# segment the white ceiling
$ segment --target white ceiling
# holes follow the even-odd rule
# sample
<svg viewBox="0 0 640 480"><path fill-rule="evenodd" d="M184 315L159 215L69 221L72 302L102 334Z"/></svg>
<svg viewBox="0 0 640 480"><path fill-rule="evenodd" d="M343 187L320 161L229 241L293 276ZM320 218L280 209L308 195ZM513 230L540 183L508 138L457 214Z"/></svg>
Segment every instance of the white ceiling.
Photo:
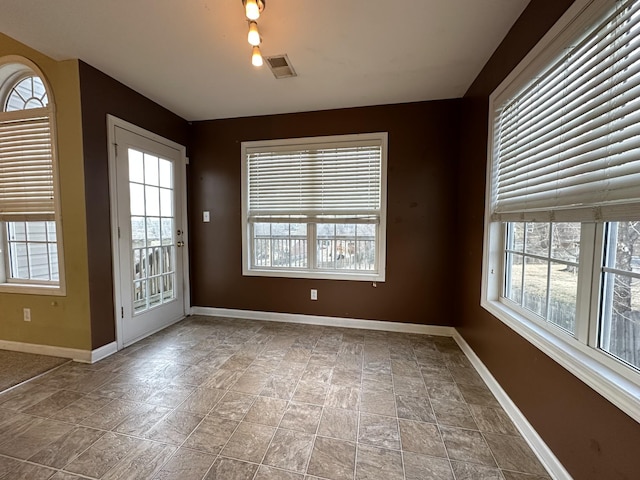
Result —
<svg viewBox="0 0 640 480"><path fill-rule="evenodd" d="M266 8L258 22L263 41L261 48L264 56L287 53L299 77L276 80L266 65L257 69L250 64L250 47L246 40L247 26L240 0L0 0L0 31L58 60L73 58L81 59L188 120L200 120L461 97L530 0L266 0Z"/></svg>

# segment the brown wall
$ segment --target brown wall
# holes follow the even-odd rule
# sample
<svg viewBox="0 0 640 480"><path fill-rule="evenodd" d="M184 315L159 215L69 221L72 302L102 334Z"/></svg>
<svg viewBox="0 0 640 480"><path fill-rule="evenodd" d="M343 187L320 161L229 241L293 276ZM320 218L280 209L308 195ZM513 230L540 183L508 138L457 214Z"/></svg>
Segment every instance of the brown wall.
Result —
<svg viewBox="0 0 640 480"><path fill-rule="evenodd" d="M192 304L196 306L294 313L442 325L452 322L450 296L451 264L455 255L450 238L455 198L453 190L457 143L458 100L359 108L199 122L193 124L189 173L190 243ZM292 279L242 276L241 249L241 166L240 145L242 141L372 132L387 131L389 135L386 281L374 288L371 282ZM318 288L318 301L309 301L309 288ZM211 223L201 222L203 210L211 210Z"/></svg>
<svg viewBox="0 0 640 480"><path fill-rule="evenodd" d="M458 178L458 237L460 241L462 276L465 280L458 326L459 331L565 467L577 479L631 479L639 476L638 450L640 443L640 425L480 307L480 296L487 141L488 97L493 90L571 4L571 0L533 0L468 91L463 102L460 167Z"/></svg>
<svg viewBox="0 0 640 480"><path fill-rule="evenodd" d="M115 340L114 310L110 222L109 186L107 135L107 114L110 114L183 145L187 145L188 137L188 123L183 119L80 60L79 64L84 156L84 169L90 296L92 349L95 349Z"/></svg>

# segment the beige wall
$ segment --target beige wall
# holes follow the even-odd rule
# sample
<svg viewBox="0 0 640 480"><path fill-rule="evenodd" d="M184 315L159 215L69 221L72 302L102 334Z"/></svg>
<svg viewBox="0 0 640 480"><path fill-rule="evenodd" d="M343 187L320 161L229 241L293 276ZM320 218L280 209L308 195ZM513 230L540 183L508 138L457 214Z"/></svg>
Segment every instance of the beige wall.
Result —
<svg viewBox="0 0 640 480"><path fill-rule="evenodd" d="M41 69L51 86L56 107L58 159L61 189L62 223L66 296L53 296L0 293L0 340L56 346L87 350L91 349L91 336L87 256L87 234L86 229L80 89L77 59L58 62L0 33L0 56L11 55L20 55L29 59ZM23 310L26 306L31 309L31 322L23 322Z"/></svg>

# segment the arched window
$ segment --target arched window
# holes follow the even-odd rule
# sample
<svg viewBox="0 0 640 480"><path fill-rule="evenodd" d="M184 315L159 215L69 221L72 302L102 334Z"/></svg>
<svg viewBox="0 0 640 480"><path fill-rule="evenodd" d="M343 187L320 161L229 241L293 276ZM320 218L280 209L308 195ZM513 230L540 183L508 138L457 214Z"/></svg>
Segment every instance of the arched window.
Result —
<svg viewBox="0 0 640 480"><path fill-rule="evenodd" d="M0 171L0 222L3 254L0 263L0 290L23 290L32 287L60 287L59 233L57 199L54 130L55 117L46 82L36 66L27 60L16 57L0 58Z"/></svg>

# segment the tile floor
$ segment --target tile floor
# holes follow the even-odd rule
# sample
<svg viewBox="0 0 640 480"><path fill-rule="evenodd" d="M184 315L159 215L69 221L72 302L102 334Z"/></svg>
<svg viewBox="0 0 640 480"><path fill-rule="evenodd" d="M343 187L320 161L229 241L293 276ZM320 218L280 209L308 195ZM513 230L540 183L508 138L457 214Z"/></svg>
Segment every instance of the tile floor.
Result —
<svg viewBox="0 0 640 480"><path fill-rule="evenodd" d="M94 365L71 363L33 381L0 395L0 479L57 480L97 479L214 480L394 480L455 479L538 480L550 478L455 342L451 338L253 321L191 317Z"/></svg>

